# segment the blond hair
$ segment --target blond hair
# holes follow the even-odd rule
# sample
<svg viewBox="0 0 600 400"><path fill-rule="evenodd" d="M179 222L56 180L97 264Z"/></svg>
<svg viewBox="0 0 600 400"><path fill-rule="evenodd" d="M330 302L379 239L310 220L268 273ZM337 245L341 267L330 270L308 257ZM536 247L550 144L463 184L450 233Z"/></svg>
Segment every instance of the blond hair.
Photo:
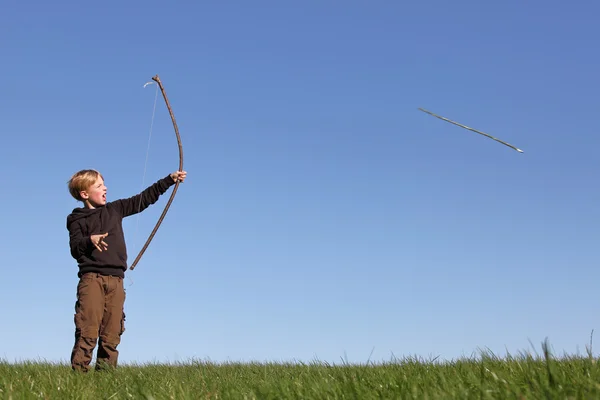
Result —
<svg viewBox="0 0 600 400"><path fill-rule="evenodd" d="M94 184L98 177L104 179L102 175L98 171L91 169L86 169L76 172L71 178L68 182L68 188L70 193L75 200L83 201L80 195L80 192L88 189L90 186Z"/></svg>

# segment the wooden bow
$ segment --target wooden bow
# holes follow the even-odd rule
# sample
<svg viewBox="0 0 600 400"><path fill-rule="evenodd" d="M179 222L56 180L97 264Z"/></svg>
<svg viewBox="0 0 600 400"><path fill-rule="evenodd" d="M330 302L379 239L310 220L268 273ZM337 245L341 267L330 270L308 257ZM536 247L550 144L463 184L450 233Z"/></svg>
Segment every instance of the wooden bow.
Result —
<svg viewBox="0 0 600 400"><path fill-rule="evenodd" d="M141 258L156 233L164 218L177 192L180 182L181 181L177 180L170 197L163 211L149 237L129 269L133 270ZM183 171L183 153L182 144L177 124L166 93L162 83L158 75L156 75L151 79L158 84L161 91L170 115L176 135L179 151L179 171Z"/></svg>

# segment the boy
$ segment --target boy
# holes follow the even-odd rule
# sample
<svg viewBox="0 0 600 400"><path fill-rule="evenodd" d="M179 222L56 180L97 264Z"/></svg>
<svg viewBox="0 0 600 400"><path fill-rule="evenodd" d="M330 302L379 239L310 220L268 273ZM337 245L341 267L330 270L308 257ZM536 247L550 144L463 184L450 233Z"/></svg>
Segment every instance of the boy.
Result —
<svg viewBox="0 0 600 400"><path fill-rule="evenodd" d="M106 202L107 189L102 176L98 171L88 169L76 172L68 182L69 193L77 200L83 202L83 207L74 209L67 219L67 228L69 232L71 254L78 262L80 279L77 288L77 300L75 304L75 342L71 356L71 366L74 371L88 372L96 342L98 343L96 371L106 366L116 367L118 358L117 346L124 331L125 316L124 311L125 293L123 285L124 273L127 269L127 254L122 225L122 218L141 212L153 204L177 181L183 182L186 177L186 171L177 171L159 180L139 194L129 198Z"/></svg>

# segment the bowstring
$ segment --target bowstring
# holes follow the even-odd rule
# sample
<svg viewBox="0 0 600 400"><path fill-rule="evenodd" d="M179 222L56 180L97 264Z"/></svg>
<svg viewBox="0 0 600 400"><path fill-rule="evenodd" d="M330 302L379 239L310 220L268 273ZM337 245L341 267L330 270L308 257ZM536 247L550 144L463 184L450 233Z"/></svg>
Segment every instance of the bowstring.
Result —
<svg viewBox="0 0 600 400"><path fill-rule="evenodd" d="M150 125L147 147L144 166L142 180L140 189L139 193L143 192L145 185L145 181L149 156L151 140L153 130L153 126L155 118L155 114L158 96L158 91L159 87L156 84L156 89L153 107ZM134 248L137 244L137 238L139 227L140 210L141 208L142 196L140 196L140 200L138 204L136 219L136 223L134 233L134 240L133 238ZM143 85L144 89L147 85L154 84L154 82L148 82ZM133 282L128 274L129 279L131 282L130 287Z"/></svg>

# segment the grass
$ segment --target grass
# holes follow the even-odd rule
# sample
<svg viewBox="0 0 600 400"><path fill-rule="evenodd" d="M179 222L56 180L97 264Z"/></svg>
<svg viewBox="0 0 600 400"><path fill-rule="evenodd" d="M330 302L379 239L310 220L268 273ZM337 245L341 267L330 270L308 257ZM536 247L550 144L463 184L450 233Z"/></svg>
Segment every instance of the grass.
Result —
<svg viewBox="0 0 600 400"><path fill-rule="evenodd" d="M67 365L36 362L27 362L16 364L0 361L0 398L5 399L273 399L516 399L581 399L600 398L600 366L589 350L587 356L568 356L557 358L552 356L545 341L542 356L525 353L500 358L489 352L482 352L481 356L445 362L430 361L413 358L395 359L386 363L347 364L333 365L321 362L306 363L230 363L192 362L185 364L167 365L161 364L125 365L111 371L82 374L72 372Z"/></svg>

